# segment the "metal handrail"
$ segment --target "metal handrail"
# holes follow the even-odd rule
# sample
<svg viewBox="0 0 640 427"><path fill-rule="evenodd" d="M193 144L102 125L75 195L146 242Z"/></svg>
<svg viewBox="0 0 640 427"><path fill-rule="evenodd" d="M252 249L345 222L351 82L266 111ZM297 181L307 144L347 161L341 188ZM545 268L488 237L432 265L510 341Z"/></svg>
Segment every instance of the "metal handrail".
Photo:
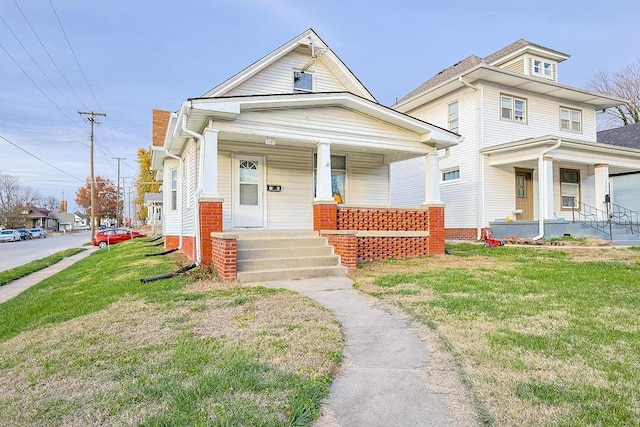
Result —
<svg viewBox="0 0 640 427"><path fill-rule="evenodd" d="M574 197L572 205L572 218L573 222L579 222L597 230L608 236L609 240L612 240L612 234L611 217L608 211L602 210L577 200Z"/></svg>
<svg viewBox="0 0 640 427"><path fill-rule="evenodd" d="M634 211L630 209L617 205L613 203L609 203L610 209L611 220L614 224L623 226L627 229L632 233L640 231L640 212Z"/></svg>

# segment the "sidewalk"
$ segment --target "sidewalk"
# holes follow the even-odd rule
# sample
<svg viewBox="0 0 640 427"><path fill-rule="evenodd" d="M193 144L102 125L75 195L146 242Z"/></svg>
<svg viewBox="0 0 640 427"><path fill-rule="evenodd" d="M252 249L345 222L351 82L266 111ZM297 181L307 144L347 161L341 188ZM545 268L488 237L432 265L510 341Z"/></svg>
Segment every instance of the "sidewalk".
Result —
<svg viewBox="0 0 640 427"><path fill-rule="evenodd" d="M317 279L271 282L261 285L272 288L283 288L299 292L315 300L332 311L341 323L345 343L343 364L332 384L327 402L321 409L319 418L314 425L318 427L331 426L347 427L352 426L472 426L481 424L460 381L450 356L435 344L435 335L424 340L425 326L407 320L399 315L395 315L376 307L377 301L352 289L352 281L344 276Z"/></svg>
<svg viewBox="0 0 640 427"><path fill-rule="evenodd" d="M65 258L53 265L12 282L6 285L0 286L0 304L14 297L30 287L55 274L65 269L79 260L88 256L93 253L96 249L95 247L88 247L87 249L70 257Z"/></svg>

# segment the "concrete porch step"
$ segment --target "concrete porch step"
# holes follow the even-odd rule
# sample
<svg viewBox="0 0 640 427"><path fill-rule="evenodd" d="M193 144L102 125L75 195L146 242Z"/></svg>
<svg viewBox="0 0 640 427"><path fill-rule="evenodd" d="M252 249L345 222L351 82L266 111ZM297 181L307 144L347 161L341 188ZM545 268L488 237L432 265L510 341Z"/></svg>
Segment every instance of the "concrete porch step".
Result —
<svg viewBox="0 0 640 427"><path fill-rule="evenodd" d="M333 266L331 267L315 267L278 269L260 270L241 272L237 272L237 280L242 283L253 282L262 282L278 280L292 280L323 277L342 276L346 275L346 269L341 266Z"/></svg>
<svg viewBox="0 0 640 427"><path fill-rule="evenodd" d="M326 256L317 256L303 257L299 256L287 258L269 258L242 260L237 260L237 272L277 269L303 268L326 267L339 265L339 257L335 255L328 255Z"/></svg>
<svg viewBox="0 0 640 427"><path fill-rule="evenodd" d="M236 260L241 261L257 259L274 258L290 258L301 257L320 256L318 257L333 255L332 247L328 246L315 246L311 247L300 247L278 248L243 249L238 251Z"/></svg>
<svg viewBox="0 0 640 427"><path fill-rule="evenodd" d="M239 240L264 239L293 238L318 237L318 233L314 231L310 230L301 230L297 231L293 230L281 230L265 231L261 230L259 231L242 231L237 234Z"/></svg>
<svg viewBox="0 0 640 427"><path fill-rule="evenodd" d="M263 249L270 248L275 249L284 248L307 247L317 247L326 245L326 239L317 237L299 237L295 237L261 238L242 238L237 240L237 247L238 251L248 249Z"/></svg>

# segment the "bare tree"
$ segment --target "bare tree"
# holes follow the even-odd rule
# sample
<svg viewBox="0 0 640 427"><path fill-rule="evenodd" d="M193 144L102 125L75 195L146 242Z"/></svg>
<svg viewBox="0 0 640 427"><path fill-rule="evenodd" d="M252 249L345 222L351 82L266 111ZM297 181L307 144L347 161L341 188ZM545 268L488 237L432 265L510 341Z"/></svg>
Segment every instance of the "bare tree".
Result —
<svg viewBox="0 0 640 427"><path fill-rule="evenodd" d="M60 203L58 199L54 196L49 196L45 197L42 203L47 210L54 212L58 212L60 209Z"/></svg>
<svg viewBox="0 0 640 427"><path fill-rule="evenodd" d="M27 213L25 210L27 206L35 204L42 199L40 195L29 187L21 184L19 178L15 176L0 174L0 225L9 228L19 228L24 227L26 223Z"/></svg>
<svg viewBox="0 0 640 427"><path fill-rule="evenodd" d="M640 123L640 59L637 62L627 66L621 70L611 74L605 71L598 71L592 78L589 83L589 88L596 91L625 100L624 104L606 110L607 119L607 123L610 127L614 127L636 123Z"/></svg>

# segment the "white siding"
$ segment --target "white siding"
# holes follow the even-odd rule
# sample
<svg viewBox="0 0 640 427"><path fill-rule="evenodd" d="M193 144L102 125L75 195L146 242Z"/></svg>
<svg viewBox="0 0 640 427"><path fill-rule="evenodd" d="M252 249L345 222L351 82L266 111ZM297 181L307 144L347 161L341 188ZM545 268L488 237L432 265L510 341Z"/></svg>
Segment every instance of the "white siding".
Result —
<svg viewBox="0 0 640 427"><path fill-rule="evenodd" d="M195 203L197 166L196 145L193 141L189 141L186 146L183 152L184 164L184 177L181 184L183 198L182 201L185 207L183 214L184 218L183 229L184 236L195 236Z"/></svg>
<svg viewBox="0 0 640 427"><path fill-rule="evenodd" d="M459 133L463 136L464 140L456 146L452 147L448 158L440 160L439 165L440 171L456 168L460 169L460 179L447 183L441 183L441 194L442 200L445 204L445 226L449 228L466 227L475 227L477 222L478 182L477 109L477 93L468 87L450 94L410 112L410 115L442 127L447 128L447 105L454 101L458 101L459 116ZM424 158L410 160L405 163L391 164L391 196L393 205L419 206L424 203L425 193L424 171L425 165Z"/></svg>
<svg viewBox="0 0 640 427"><path fill-rule="evenodd" d="M575 104L523 91L513 90L509 88L502 88L492 85L484 84L484 106L483 110L484 126L484 148L513 141L550 135L555 135L569 139L596 142L596 132L595 113L593 107ZM513 122L500 119L500 93L523 98L527 100L527 123ZM559 118L561 106L582 110L583 133L576 133L561 131Z"/></svg>
<svg viewBox="0 0 640 427"><path fill-rule="evenodd" d="M165 207L163 210L163 234L168 235L179 235L180 231L180 219L182 203L181 200L182 189L181 191L180 181L182 173L179 166L179 162L174 159L167 159L164 164L163 173L163 206ZM178 180L177 209L175 210L171 210L171 170L176 168Z"/></svg>
<svg viewBox="0 0 640 427"><path fill-rule="evenodd" d="M279 60L269 66L237 87L225 94L225 96L277 94L293 93L293 70L299 70L307 61L311 55L309 48L301 46ZM345 87L331 72L324 64L320 58L306 71L313 74L315 92L325 92L348 91Z"/></svg>
<svg viewBox="0 0 640 427"><path fill-rule="evenodd" d="M376 206L389 206L389 167L383 163L383 155L379 155L360 153L347 154L347 179L346 204L353 205Z"/></svg>

